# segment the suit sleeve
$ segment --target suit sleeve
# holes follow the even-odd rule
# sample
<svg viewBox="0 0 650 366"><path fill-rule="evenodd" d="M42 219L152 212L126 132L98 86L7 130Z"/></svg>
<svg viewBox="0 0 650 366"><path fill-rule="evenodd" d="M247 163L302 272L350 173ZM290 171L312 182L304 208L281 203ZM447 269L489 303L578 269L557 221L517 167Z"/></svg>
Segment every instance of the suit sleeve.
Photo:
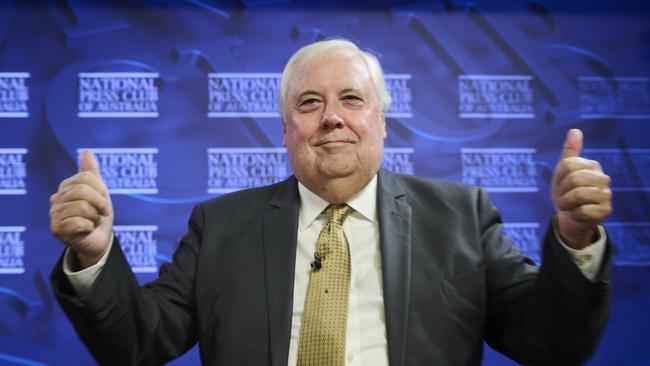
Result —
<svg viewBox="0 0 650 366"><path fill-rule="evenodd" d="M488 309L485 334L485 339L494 349L523 364L546 365L576 365L585 361L595 350L605 327L609 312L609 284L612 244L608 241L604 258L594 282L588 280L581 272L558 241L550 225L543 242L542 264L538 272L531 260L522 256L507 237L503 236L500 214L481 189L478 198L478 207L481 235L487 270Z"/></svg>
<svg viewBox="0 0 650 366"><path fill-rule="evenodd" d="M188 232L182 239L171 263L161 265L159 279L140 288L116 239L115 238L105 266L84 299L77 296L62 270L61 258L50 276L55 295L64 311L98 363L109 365L159 365L184 353L196 343L196 317L194 293L194 281L204 219L201 205L196 205L190 219Z"/></svg>

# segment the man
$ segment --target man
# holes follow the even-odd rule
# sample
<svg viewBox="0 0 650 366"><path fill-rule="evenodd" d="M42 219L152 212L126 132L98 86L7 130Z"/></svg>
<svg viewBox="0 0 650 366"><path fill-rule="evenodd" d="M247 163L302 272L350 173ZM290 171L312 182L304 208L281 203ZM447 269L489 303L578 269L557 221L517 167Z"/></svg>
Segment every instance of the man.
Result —
<svg viewBox="0 0 650 366"><path fill-rule="evenodd" d="M502 235L499 213L482 190L464 185L393 174L379 170L385 136L385 113L390 102L378 60L348 41L332 40L312 44L296 52L287 65L282 78L280 101L283 120L283 138L295 176L275 185L230 194L197 205L171 264L162 265L159 279L139 289L112 231L113 213L110 199L91 152L81 153L81 172L64 181L51 199L51 229L68 248L52 273L53 286L60 303L96 359L103 364L160 364L181 354L198 341L203 364L238 365L355 364L374 365L479 365L483 339L512 359L528 364L576 364L584 361L595 348L607 318L610 245L600 224L611 211L609 180L597 163L579 157L583 139L580 130L569 131L553 180L554 222L544 241L544 264L539 270ZM331 271L335 256L324 247L343 250L344 270ZM329 295L344 287L343 306ZM347 278L342 282L328 277L317 292L319 280L331 275ZM339 327L343 318L343 334L327 333ZM331 219L345 209L342 223Z"/></svg>

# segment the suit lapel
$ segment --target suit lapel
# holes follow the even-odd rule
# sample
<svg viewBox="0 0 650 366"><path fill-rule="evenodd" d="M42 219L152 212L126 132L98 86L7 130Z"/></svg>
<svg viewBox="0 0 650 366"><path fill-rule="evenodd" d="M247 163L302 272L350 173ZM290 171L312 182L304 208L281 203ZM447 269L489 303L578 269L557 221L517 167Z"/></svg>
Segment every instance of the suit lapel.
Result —
<svg viewBox="0 0 650 366"><path fill-rule="evenodd" d="M388 349L390 365L400 366L404 364L410 294L411 260L411 207L406 200L406 196L392 174L380 171L378 179L378 189L377 206L379 217L380 243L381 252L385 315L387 332Z"/></svg>
<svg viewBox="0 0 650 366"><path fill-rule="evenodd" d="M269 332L272 365L287 365L291 326L295 260L297 241L299 199L296 179L292 176L279 187L264 217L264 248L266 297L268 306Z"/></svg>

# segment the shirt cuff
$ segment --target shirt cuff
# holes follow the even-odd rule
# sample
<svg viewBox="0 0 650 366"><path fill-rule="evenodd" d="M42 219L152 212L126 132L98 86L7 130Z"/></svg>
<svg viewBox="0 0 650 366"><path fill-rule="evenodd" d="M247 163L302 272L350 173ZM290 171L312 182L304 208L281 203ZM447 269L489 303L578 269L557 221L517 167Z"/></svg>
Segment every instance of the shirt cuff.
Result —
<svg viewBox="0 0 650 366"><path fill-rule="evenodd" d="M594 283L599 270L605 251L607 238L606 233L602 225L598 225L599 238L595 242L580 250L569 247L562 239L556 226L554 224L553 228L555 236L567 252L573 261L578 267L585 277Z"/></svg>
<svg viewBox="0 0 650 366"><path fill-rule="evenodd" d="M106 262L112 246L113 240L113 234L111 234L109 245L101 259L95 264L82 270L75 272L71 270L70 262L70 247L65 250L63 261L63 271L79 298L84 298L89 292L96 279L99 275Z"/></svg>

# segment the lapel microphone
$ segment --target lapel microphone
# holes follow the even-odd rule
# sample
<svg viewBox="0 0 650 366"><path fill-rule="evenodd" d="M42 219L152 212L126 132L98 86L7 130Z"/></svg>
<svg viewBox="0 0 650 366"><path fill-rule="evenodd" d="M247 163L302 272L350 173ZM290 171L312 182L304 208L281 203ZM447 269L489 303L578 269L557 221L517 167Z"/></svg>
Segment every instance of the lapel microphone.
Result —
<svg viewBox="0 0 650 366"><path fill-rule="evenodd" d="M316 253L315 251L314 256L315 259L310 265L313 271L317 271L321 269L322 265L322 261L324 260L324 256L319 256L317 251Z"/></svg>

